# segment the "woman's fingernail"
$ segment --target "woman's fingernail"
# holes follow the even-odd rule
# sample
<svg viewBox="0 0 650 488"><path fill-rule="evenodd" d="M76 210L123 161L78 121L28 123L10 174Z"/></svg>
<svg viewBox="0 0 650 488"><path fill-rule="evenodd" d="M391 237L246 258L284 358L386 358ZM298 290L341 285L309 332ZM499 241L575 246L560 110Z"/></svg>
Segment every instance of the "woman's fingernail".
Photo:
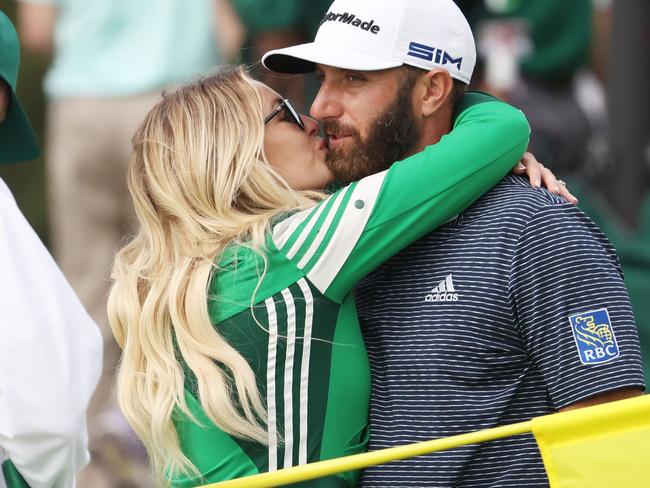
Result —
<svg viewBox="0 0 650 488"><path fill-rule="evenodd" d="M520 170L525 170L526 168L524 164L520 162L517 165L517 169Z"/></svg>

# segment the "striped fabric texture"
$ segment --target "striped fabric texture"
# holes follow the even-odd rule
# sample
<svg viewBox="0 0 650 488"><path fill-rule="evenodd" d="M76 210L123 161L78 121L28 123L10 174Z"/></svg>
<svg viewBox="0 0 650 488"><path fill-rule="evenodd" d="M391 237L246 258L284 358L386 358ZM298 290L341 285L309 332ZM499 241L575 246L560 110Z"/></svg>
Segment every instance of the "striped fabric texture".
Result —
<svg viewBox="0 0 650 488"><path fill-rule="evenodd" d="M307 449L308 427L307 419L308 407L308 387L314 302L312 292L305 280L301 279L298 283L304 300L305 314L303 335L298 339L302 346L302 355L299 363L295 365L296 329L296 313L294 299L288 287L281 292L287 310L286 337L286 353L284 361L283 382L284 414L284 455L280 468L293 466L294 439L298 442L298 465L307 464ZM278 434L276 400L277 363L278 327L276 305L272 297L265 301L268 317L269 330L266 401L269 416L268 437L269 471L278 470ZM299 378L299 412L293 412L293 381L294 375ZM299 419L299 432L293 432L294 418L296 414ZM293 370L299 371L297 376Z"/></svg>
<svg viewBox="0 0 650 488"><path fill-rule="evenodd" d="M342 279L343 267L350 254L357 244L375 207L382 184L387 175L386 171L365 178L357 183L353 183L318 205L315 209L307 210L296 214L282 222L274 228L273 237L276 246L291 260L296 261L298 266L321 292L325 294L329 286L335 278Z"/></svg>
<svg viewBox="0 0 650 488"><path fill-rule="evenodd" d="M370 451L527 420L611 389L644 386L636 326L614 249L593 223L580 211L545 190L532 189L523 178L510 176L455 220L411 245L380 267L357 288L357 303L372 372ZM369 468L363 473L362 488L415 487L542 487L549 486L533 436L525 435ZM590 345L577 339L572 330L577 317L586 334L593 338ZM580 356L586 349L598 363L584 364Z"/></svg>

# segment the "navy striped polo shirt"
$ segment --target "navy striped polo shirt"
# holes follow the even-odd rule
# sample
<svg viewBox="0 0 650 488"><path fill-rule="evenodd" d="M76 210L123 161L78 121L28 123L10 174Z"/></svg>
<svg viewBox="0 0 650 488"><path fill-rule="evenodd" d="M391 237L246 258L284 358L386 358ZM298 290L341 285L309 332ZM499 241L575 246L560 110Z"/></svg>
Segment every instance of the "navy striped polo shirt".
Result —
<svg viewBox="0 0 650 488"><path fill-rule="evenodd" d="M608 240L583 212L543 189L532 189L524 178L509 176L456 219L397 254L368 277L357 289L357 302L372 369L371 430L370 451L523 421L552 412L585 398L622 387L644 387L637 329L616 254ZM549 486L539 452L531 433L365 469L361 487L539 487Z"/></svg>

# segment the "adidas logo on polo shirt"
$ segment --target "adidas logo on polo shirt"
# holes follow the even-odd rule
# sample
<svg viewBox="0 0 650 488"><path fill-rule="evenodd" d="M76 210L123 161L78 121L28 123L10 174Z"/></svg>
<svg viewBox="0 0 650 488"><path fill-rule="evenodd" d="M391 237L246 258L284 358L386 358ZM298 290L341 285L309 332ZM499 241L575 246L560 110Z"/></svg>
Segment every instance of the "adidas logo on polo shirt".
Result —
<svg viewBox="0 0 650 488"><path fill-rule="evenodd" d="M454 302L458 301L459 297L454 287L452 275L451 273L435 287L431 291L425 298L425 302L438 302L442 301L447 302Z"/></svg>

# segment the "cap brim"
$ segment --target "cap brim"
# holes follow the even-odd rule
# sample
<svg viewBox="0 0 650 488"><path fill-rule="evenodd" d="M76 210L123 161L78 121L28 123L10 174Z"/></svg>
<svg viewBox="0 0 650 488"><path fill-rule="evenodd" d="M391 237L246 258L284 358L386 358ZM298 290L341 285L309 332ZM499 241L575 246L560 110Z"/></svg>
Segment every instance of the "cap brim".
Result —
<svg viewBox="0 0 650 488"><path fill-rule="evenodd" d="M20 103L13 90L10 90L11 96L11 100L7 115L4 122L0 123L0 164L15 162L32 160L37 158L40 153L40 149L36 137L29 121Z"/></svg>
<svg viewBox="0 0 650 488"><path fill-rule="evenodd" d="M318 44L313 42L270 51L262 57L262 64L268 69L274 72L296 74L313 72L317 63L338 68L362 71L372 71L392 68L400 66L404 63L394 60L390 60L342 46Z"/></svg>

